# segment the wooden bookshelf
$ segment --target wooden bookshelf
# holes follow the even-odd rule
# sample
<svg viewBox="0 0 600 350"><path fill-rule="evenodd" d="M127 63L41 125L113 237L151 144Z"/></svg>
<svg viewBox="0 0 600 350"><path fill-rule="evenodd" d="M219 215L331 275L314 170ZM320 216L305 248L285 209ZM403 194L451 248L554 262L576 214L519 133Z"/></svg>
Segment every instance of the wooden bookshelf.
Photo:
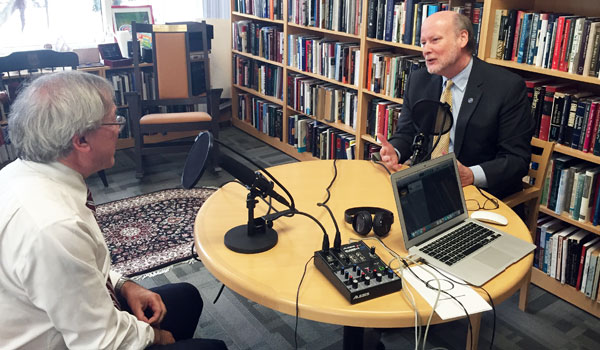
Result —
<svg viewBox="0 0 600 350"><path fill-rule="evenodd" d="M549 12L579 15L588 17L595 16L600 16L600 9L596 1L586 0L485 0L483 20L486 24L482 27L479 57L489 63L504 67L525 77L547 77L554 81L561 82L570 82L578 89L584 91L590 91L600 96L600 78L584 76L527 64L493 58L489 57L492 44L494 25L494 17L497 9L522 9L534 12ZM562 284L536 268L532 268L532 282L538 286L574 305L600 318L600 304L589 298L571 286ZM544 206L540 204L540 212L559 219L570 225L575 226L600 235L600 226L593 226L590 222L585 223L574 220L564 213L558 214ZM600 164L600 157L574 149L564 145L556 144L553 152L564 154L594 164Z"/></svg>
<svg viewBox="0 0 600 350"><path fill-rule="evenodd" d="M600 316L600 304L596 300L592 300L570 285L562 284L554 278L551 277L542 271L536 268L532 268L531 282L543 289L576 306L599 318Z"/></svg>

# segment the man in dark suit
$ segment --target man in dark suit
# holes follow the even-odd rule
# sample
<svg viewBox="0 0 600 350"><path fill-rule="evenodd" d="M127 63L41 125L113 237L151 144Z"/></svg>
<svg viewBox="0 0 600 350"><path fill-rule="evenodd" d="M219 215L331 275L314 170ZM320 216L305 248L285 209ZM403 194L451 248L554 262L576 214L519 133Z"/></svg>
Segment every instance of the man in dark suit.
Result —
<svg viewBox="0 0 600 350"><path fill-rule="evenodd" d="M475 43L472 26L468 18L452 11L442 11L428 17L423 23L421 30L421 42L427 69L418 70L411 74L407 83L403 107L395 133L388 143L382 135L377 136L382 141L381 157L388 168L395 170L412 155L412 143L417 130L412 121L413 116L412 109L417 101L424 99L439 100L447 80L451 80L453 126L450 132L450 143L448 151L456 153L462 186L474 184L501 198L523 189L521 180L528 172L531 151L530 144L534 125L529 113L530 107L524 82L521 77L502 68L483 62L472 55Z"/></svg>

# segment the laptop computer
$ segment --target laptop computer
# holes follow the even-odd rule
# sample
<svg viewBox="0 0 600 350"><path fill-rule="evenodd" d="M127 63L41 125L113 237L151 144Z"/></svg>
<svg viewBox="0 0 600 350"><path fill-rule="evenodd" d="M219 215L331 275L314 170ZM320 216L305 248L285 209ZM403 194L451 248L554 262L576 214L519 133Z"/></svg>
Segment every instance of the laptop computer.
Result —
<svg viewBox="0 0 600 350"><path fill-rule="evenodd" d="M469 218L461 185L454 153L450 153L441 157L421 163L391 175L392 184L397 206L399 221L401 225L405 247L410 253L425 259L427 263L454 275L476 286L480 286L534 250L536 246L484 224ZM465 239L468 243L457 243ZM465 238L472 235L476 238Z"/></svg>

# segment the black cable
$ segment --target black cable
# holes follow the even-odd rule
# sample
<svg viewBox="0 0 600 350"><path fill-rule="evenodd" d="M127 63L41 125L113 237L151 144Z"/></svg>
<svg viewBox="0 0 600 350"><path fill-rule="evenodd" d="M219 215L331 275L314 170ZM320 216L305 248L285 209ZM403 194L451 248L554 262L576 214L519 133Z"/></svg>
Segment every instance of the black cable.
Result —
<svg viewBox="0 0 600 350"><path fill-rule="evenodd" d="M493 301L493 299L488 291L482 287L473 285L469 283L464 283L457 281L454 280L435 267L431 265L428 265L445 278L457 284L463 285L480 289L484 291L487 295L489 299L492 308L493 314L493 323L492 336L490 345L490 349L492 349L494 344L496 327L496 318L497 320L495 305Z"/></svg>
<svg viewBox="0 0 600 350"><path fill-rule="evenodd" d="M386 170L389 175L391 175L391 173L389 169L381 162L379 161L371 160L372 162L381 166Z"/></svg>
<svg viewBox="0 0 600 350"><path fill-rule="evenodd" d="M295 319L294 338L295 346L296 350L298 348L297 337L297 331L299 315L299 296L300 288L303 282L305 275L306 275L307 267L309 263L313 258L314 260L314 255L308 259L308 260L305 265L304 269L303 274L299 283L297 291L296 300L296 310Z"/></svg>
<svg viewBox="0 0 600 350"><path fill-rule="evenodd" d="M213 304L217 304L216 303L220 297L224 289L225 285L223 284L222 284L218 293L213 302Z"/></svg>
<svg viewBox="0 0 600 350"><path fill-rule="evenodd" d="M198 261L202 261L203 260L199 259L197 253L196 254L194 250L195 244L196 243L192 242L191 247L191 253L193 258Z"/></svg>
<svg viewBox="0 0 600 350"><path fill-rule="evenodd" d="M337 177L337 164L336 166L337 159L334 159L333 163L334 171L334 175L331 181L326 189L327 196L324 202L320 203L317 203L317 206L324 207L328 212L334 224L336 232L335 235L333 249L337 250L341 249L341 234L336 220L330 208L326 204L329 200L331 196L330 189ZM326 242L324 236L323 246L328 248L327 249L323 248L323 250L328 250L329 246L329 239L326 234Z"/></svg>
<svg viewBox="0 0 600 350"><path fill-rule="evenodd" d="M327 251L329 250L329 241L327 233L324 227L323 226L317 219L310 215L310 214L298 211L295 211L294 214L296 214L306 216L310 218L317 223L322 230L324 234L324 236L322 246L322 250Z"/></svg>

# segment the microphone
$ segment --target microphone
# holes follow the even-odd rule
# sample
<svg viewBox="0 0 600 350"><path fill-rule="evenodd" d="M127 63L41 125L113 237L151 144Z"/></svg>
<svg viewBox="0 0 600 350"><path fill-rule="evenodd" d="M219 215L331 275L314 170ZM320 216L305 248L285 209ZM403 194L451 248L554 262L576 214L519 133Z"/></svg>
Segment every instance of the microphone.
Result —
<svg viewBox="0 0 600 350"><path fill-rule="evenodd" d="M411 165L417 164L429 157L437 143L433 146L429 152L425 152L429 144L429 135L436 135L440 136L447 133L451 130L453 123L453 119L449 105L438 100L433 100L423 99L416 102L412 108L411 118L418 130L413 141L412 148L413 153L411 157Z"/></svg>
<svg viewBox="0 0 600 350"><path fill-rule="evenodd" d="M262 173L252 170L243 164L225 154L221 153L219 156L220 160L220 165L233 176L246 186L249 188L253 188L259 191L262 197L269 196L286 206L290 207L289 202L284 197L280 195L273 189L274 185L264 177Z"/></svg>

